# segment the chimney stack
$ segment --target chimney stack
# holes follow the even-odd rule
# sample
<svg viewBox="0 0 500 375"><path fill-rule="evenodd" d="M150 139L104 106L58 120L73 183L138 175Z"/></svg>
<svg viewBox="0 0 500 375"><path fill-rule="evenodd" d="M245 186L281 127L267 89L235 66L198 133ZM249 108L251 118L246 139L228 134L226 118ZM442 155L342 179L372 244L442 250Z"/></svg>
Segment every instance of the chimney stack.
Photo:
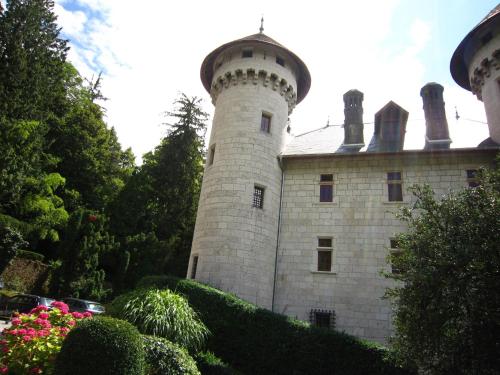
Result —
<svg viewBox="0 0 500 375"><path fill-rule="evenodd" d="M449 134L448 125L445 110L445 104L443 98L443 86L435 82L431 82L422 87L420 92L423 102L423 107L425 115L426 125L425 145L424 149L428 150L437 149L449 149L451 141Z"/></svg>
<svg viewBox="0 0 500 375"><path fill-rule="evenodd" d="M357 152L364 146L363 125L363 109L362 104L364 97L363 93L355 89L347 91L343 96L345 120L344 121L344 141L342 147L345 151Z"/></svg>

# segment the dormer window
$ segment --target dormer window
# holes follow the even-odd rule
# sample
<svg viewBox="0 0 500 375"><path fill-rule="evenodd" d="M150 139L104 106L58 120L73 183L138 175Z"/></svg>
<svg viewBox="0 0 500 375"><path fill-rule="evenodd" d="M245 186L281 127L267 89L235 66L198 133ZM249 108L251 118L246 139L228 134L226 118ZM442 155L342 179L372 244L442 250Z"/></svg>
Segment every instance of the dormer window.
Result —
<svg viewBox="0 0 500 375"><path fill-rule="evenodd" d="M278 56L276 58L276 63L284 67L285 66L285 62L284 59Z"/></svg>
<svg viewBox="0 0 500 375"><path fill-rule="evenodd" d="M242 58L252 58L253 56L253 50L249 49L246 49L242 51Z"/></svg>

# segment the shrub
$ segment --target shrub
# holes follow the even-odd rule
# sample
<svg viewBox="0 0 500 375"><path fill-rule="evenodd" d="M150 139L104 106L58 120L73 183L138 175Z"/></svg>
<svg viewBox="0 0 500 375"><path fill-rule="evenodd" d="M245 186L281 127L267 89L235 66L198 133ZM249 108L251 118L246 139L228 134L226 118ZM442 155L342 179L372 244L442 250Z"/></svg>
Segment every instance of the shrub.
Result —
<svg viewBox="0 0 500 375"><path fill-rule="evenodd" d="M204 343L208 334L208 330L198 317L196 313L189 305L185 298L167 289L162 291L155 289L150 290L146 290L141 294L129 300L123 309L122 314L124 318L136 326L143 333L166 338L171 341L189 349L200 349Z"/></svg>
<svg viewBox="0 0 500 375"><path fill-rule="evenodd" d="M143 287L168 288L184 295L192 306L198 311L202 320L212 333L207 342L207 348L242 373L257 374L324 374L333 375L380 374L389 375L410 373L408 371L397 367L391 360L387 359L388 351L375 344L366 342L349 335L330 330L311 328L308 324L257 307L234 296L190 280L184 280L165 276L144 278L139 284Z"/></svg>
<svg viewBox="0 0 500 375"><path fill-rule="evenodd" d="M143 335L143 339L146 359L146 365L147 369L146 374L151 375L200 375L195 362L193 358L189 355L187 351L179 346L165 339L159 337Z"/></svg>
<svg viewBox="0 0 500 375"><path fill-rule="evenodd" d="M97 317L93 319L82 321L71 331L64 343L60 353L56 360L55 375L142 375L144 370L144 351L141 337L137 329L127 322L109 317Z"/></svg>
<svg viewBox="0 0 500 375"><path fill-rule="evenodd" d="M201 352L196 355L195 359L197 363L199 369L203 375L236 375L240 374L240 373L231 368L228 364L224 363L220 358L216 357L213 353L209 352Z"/></svg>
<svg viewBox="0 0 500 375"><path fill-rule="evenodd" d="M32 251L24 250L18 250L16 256L16 257L30 260L43 262L44 258L45 258L43 254L37 253Z"/></svg>
<svg viewBox="0 0 500 375"><path fill-rule="evenodd" d="M28 314L19 314L12 319L12 326L3 331L3 338L0 342L0 373L8 372L15 374L34 373L50 373L54 366L54 358L60 350L63 341L67 334L73 327L77 321L92 316L89 314L69 313L67 305L61 302L53 302L54 308L50 311L44 306L38 306Z"/></svg>

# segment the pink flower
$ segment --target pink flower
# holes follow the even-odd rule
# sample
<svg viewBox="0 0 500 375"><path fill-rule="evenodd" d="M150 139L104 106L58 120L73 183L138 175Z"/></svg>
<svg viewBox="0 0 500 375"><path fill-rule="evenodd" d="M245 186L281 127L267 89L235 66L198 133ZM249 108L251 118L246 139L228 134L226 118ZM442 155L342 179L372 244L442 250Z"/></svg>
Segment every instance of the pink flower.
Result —
<svg viewBox="0 0 500 375"><path fill-rule="evenodd" d="M40 313L39 316L40 319L47 319L49 318L49 314L48 314L44 312L42 313Z"/></svg>
<svg viewBox="0 0 500 375"><path fill-rule="evenodd" d="M4 374L8 373L8 368L7 366L3 366L1 367L0 368L0 374Z"/></svg>
<svg viewBox="0 0 500 375"><path fill-rule="evenodd" d="M23 341L27 342L32 340L32 336L28 335L26 335L22 337Z"/></svg>
<svg viewBox="0 0 500 375"><path fill-rule="evenodd" d="M84 318L89 318L93 316L93 314L91 312L87 311L88 312L84 312L83 315Z"/></svg>
<svg viewBox="0 0 500 375"><path fill-rule="evenodd" d="M21 319L20 319L16 317L17 318L14 318L11 320L12 326L16 326L20 324L21 324Z"/></svg>
<svg viewBox="0 0 500 375"><path fill-rule="evenodd" d="M68 325L73 326L77 323L73 320L69 320L67 323Z"/></svg>
<svg viewBox="0 0 500 375"><path fill-rule="evenodd" d="M39 367L35 367L31 369L30 368L30 373L33 374L38 374L42 372L42 371Z"/></svg>
<svg viewBox="0 0 500 375"><path fill-rule="evenodd" d="M4 353L8 353L10 349L7 347L2 347L1 351Z"/></svg>
<svg viewBox="0 0 500 375"><path fill-rule="evenodd" d="M71 330L70 329L65 327L61 327L60 330L62 333L67 333Z"/></svg>
<svg viewBox="0 0 500 375"><path fill-rule="evenodd" d="M42 311L47 311L49 310L47 306L41 305L38 306L34 308L30 311L30 314L36 313Z"/></svg>
<svg viewBox="0 0 500 375"><path fill-rule="evenodd" d="M77 312L73 312L71 313L74 318L77 319L81 319L85 316L81 313Z"/></svg>
<svg viewBox="0 0 500 375"><path fill-rule="evenodd" d="M51 306L55 308L57 308L64 314L68 313L69 311L68 305L60 301L54 301L56 302L52 302Z"/></svg>

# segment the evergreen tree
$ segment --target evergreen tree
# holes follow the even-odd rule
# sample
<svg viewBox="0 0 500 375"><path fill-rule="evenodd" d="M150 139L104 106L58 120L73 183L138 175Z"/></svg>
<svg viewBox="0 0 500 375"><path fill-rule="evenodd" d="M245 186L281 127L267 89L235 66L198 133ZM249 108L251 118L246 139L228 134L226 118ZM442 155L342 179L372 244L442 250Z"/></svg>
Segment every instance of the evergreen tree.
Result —
<svg viewBox="0 0 500 375"><path fill-rule="evenodd" d="M50 0L7 0L6 10L0 14L0 113L8 119L41 120L46 119L54 114L59 115L64 111L66 99L64 83L64 65L68 48L67 41L59 37L60 28L56 24L56 17L53 11L54 2Z"/></svg>

